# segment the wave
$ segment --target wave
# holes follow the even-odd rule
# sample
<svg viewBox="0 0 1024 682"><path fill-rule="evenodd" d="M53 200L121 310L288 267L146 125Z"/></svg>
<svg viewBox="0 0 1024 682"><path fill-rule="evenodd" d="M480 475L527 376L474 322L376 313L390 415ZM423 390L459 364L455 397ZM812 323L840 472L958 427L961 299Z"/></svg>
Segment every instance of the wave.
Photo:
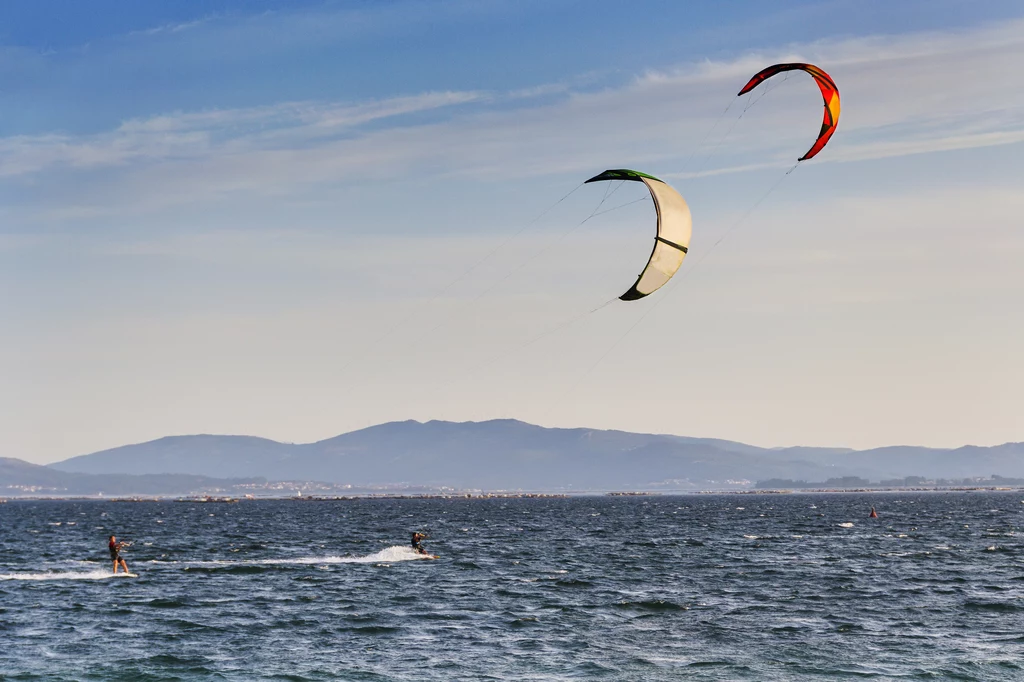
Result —
<svg viewBox="0 0 1024 682"><path fill-rule="evenodd" d="M0 580L44 581L65 580L101 580L117 578L133 578L139 575L131 573L126 574L122 572L115 574L109 571L95 570L87 572L64 572L60 571L40 573L10 573L0 574Z"/></svg>
<svg viewBox="0 0 1024 682"><path fill-rule="evenodd" d="M614 606L620 608L647 611L685 611L690 610L688 606L667 600L649 599L650 600L632 601L623 601L617 602Z"/></svg>
<svg viewBox="0 0 1024 682"><path fill-rule="evenodd" d="M963 603L964 608L978 610L1001 612L1007 613L1020 611L1024 608L1015 603L1009 602L1004 602L980 600L969 600Z"/></svg>

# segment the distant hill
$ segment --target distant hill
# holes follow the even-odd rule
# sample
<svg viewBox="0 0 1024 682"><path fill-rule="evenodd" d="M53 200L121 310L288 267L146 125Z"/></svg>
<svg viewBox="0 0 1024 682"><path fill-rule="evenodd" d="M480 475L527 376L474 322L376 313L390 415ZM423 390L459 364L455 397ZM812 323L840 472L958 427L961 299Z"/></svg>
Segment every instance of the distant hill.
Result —
<svg viewBox="0 0 1024 682"><path fill-rule="evenodd" d="M800 447L769 449L723 440L578 428L546 428L513 420L495 420L483 422L407 421L382 424L311 444L288 444L247 436L176 436L76 457L49 466L52 471L92 474L184 474L218 478L261 477L271 480L309 480L361 486L406 484L463 488L550 490L667 489L749 487L754 480L779 479L818 481L850 475L878 480L915 476L955 478L996 475L1024 477L1024 443L942 450L900 446L861 451L839 448Z"/></svg>
<svg viewBox="0 0 1024 682"><path fill-rule="evenodd" d="M287 475L290 460L295 454L295 446L257 437L237 436L194 435L167 437L141 444L123 446L73 458L51 465L50 468L60 471L95 474L110 474L114 473L139 475L172 473L199 475L217 478L231 478L237 476L231 472L248 471L244 476L264 476L261 471L272 471L270 479L295 478Z"/></svg>
<svg viewBox="0 0 1024 682"><path fill-rule="evenodd" d="M29 495L96 495L100 493L113 496L148 495L183 495L206 492L229 491L236 486L264 482L261 478L232 479L228 480L188 474L147 474L143 475L109 474L87 474L67 472L33 464L12 458L0 458L0 496Z"/></svg>

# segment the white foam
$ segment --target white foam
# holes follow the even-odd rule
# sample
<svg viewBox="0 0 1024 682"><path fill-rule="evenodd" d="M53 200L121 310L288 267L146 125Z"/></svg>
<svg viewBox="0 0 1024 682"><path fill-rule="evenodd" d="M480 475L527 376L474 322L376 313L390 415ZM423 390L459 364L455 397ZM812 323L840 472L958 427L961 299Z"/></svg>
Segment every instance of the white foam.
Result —
<svg viewBox="0 0 1024 682"><path fill-rule="evenodd" d="M851 522L846 522L844 523L839 523L838 526L840 527L847 528L851 528L855 525Z"/></svg>
<svg viewBox="0 0 1024 682"><path fill-rule="evenodd" d="M374 553L364 556L355 556L299 557L292 559L268 559L250 562L256 564L290 564L307 565L357 563L377 563L384 562L388 563L429 559L430 556L418 553L409 546L398 545L389 547Z"/></svg>
<svg viewBox="0 0 1024 682"><path fill-rule="evenodd" d="M390 563L431 559L431 555L420 554L408 546L402 545L389 547L374 553L363 556L312 556L289 558L281 558L250 560L215 560L209 561L187 562L190 566L221 566L294 565L361 564ZM154 561L154 563L178 563L176 562Z"/></svg>
<svg viewBox="0 0 1024 682"><path fill-rule="evenodd" d="M65 580L102 580L116 578L133 578L139 575L130 573L127 574L122 572L115 574L109 571L96 570L87 572L58 572L36 573L14 573L0 574L0 580L44 581Z"/></svg>

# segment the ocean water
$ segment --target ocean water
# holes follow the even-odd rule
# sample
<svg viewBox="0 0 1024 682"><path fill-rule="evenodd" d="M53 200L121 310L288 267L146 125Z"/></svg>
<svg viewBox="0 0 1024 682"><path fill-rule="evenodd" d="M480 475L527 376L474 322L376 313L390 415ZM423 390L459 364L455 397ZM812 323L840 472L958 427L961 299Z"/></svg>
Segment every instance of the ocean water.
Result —
<svg viewBox="0 0 1024 682"><path fill-rule="evenodd" d="M7 680L732 680L1024 680L1024 492L656 496L627 498L298 501L260 501L232 504L14 501L0 506L0 678ZM134 577L111 577L105 538L112 533L135 542L125 555ZM425 530L438 560L422 560L405 546L411 530ZM872 504L881 518L867 519Z"/></svg>

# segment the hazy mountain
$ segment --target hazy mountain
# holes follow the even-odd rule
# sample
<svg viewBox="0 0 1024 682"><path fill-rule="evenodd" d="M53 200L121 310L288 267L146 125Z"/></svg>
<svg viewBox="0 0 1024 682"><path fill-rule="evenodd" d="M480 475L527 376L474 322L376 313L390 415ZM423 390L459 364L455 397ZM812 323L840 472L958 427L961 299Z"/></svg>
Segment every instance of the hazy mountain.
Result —
<svg viewBox="0 0 1024 682"><path fill-rule="evenodd" d="M0 458L0 496L33 494L46 495L95 495L101 493L114 496L141 495L182 495L203 492L229 490L238 485L246 483L261 483L263 479L250 477L242 479L219 479L187 474L159 474L131 475L111 473L101 475L66 472L12 458Z"/></svg>
<svg viewBox="0 0 1024 682"><path fill-rule="evenodd" d="M101 474L185 474L224 478L260 476L270 480L312 480L355 485L409 484L494 489L586 489L719 487L734 482L774 478L820 481L840 476L859 476L875 480L915 475L948 478L991 475L1024 476L1024 443L990 447L966 447L950 450L900 446L861 451L839 448L802 447L767 449L724 440L589 429L545 428L513 420L496 420L484 422L405 421L382 424L311 444L289 444L245 436L177 436L76 457L50 466L55 471Z"/></svg>
<svg viewBox="0 0 1024 682"><path fill-rule="evenodd" d="M280 443L271 440L246 436L227 436L196 435L167 437L141 444L123 446L69 459L49 466L54 469L62 471L97 474L123 473L140 475L145 474L177 473L219 477L234 477L233 471L248 471L244 476L260 475L251 472L270 470L285 472L289 458L293 455L295 446Z"/></svg>

